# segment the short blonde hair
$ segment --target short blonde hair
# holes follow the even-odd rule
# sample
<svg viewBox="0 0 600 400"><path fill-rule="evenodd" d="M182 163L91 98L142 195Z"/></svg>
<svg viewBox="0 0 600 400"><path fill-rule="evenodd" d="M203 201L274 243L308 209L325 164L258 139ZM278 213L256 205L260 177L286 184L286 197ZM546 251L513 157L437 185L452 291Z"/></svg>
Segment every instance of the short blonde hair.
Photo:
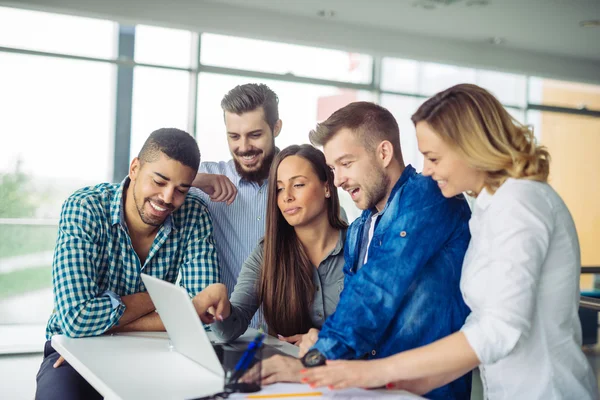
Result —
<svg viewBox="0 0 600 400"><path fill-rule="evenodd" d="M437 94L423 103L411 118L414 124L424 121L439 135L442 140L460 153L473 168L486 172L484 187L493 194L508 178L528 179L547 183L549 172L550 155L545 147L537 145L532 130L515 120L492 94L480 87L472 84L459 84Z"/></svg>

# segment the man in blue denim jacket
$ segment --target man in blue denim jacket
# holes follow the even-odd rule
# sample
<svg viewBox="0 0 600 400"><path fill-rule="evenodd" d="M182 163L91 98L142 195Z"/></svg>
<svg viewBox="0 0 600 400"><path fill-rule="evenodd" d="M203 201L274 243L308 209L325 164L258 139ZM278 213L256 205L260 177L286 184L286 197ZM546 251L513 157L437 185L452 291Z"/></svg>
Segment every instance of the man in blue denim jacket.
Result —
<svg viewBox="0 0 600 400"><path fill-rule="evenodd" d="M459 286L463 259L470 239L468 224L470 210L463 196L447 199L441 193L436 182L417 173L411 165L404 166L400 146L398 125L389 111L373 103L355 102L337 111L309 134L312 144L323 146L327 161L335 173L335 185L349 192L356 205L364 211L348 230L345 251L345 286L335 313L325 323L316 343L309 352L332 360L339 359L381 358L428 344L459 330L470 311L463 301ZM470 373L427 394L428 399L470 399L471 379Z"/></svg>

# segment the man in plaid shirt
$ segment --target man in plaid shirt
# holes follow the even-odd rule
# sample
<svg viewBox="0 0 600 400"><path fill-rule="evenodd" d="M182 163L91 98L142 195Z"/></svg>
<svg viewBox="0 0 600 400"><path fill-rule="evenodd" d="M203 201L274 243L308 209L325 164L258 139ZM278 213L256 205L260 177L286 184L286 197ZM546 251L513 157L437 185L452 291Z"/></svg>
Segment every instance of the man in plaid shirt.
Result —
<svg viewBox="0 0 600 400"><path fill-rule="evenodd" d="M181 274L181 284L192 298L205 287L219 280L218 261L213 239L211 219L204 204L197 195L188 192L199 168L200 154L195 138L180 129L158 129L150 135L139 154L131 163L128 177L120 184L102 184L81 189L69 197L63 205L53 263L54 310L48 322L43 362L37 376L37 389L36 398L89 399L102 397L51 347L50 338L56 334L77 337L95 336L108 332L141 331L161 331L164 327L140 278L141 272L172 282Z"/></svg>

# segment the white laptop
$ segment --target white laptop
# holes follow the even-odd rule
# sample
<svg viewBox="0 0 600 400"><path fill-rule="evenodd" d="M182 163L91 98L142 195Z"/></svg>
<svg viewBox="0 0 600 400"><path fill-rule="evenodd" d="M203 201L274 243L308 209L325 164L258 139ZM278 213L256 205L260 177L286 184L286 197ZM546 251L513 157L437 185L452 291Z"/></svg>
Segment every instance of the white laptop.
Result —
<svg viewBox="0 0 600 400"><path fill-rule="evenodd" d="M225 379L225 368L231 371L248 345L244 343L242 347L228 344L212 344L186 290L182 287L142 273L141 277L166 329L172 344L175 350L213 373L223 384ZM287 355L285 351L279 351L278 346L268 345L263 345L261 351L262 358L266 359L276 354ZM251 391L258 390L251 384L236 384L236 390Z"/></svg>
<svg viewBox="0 0 600 400"><path fill-rule="evenodd" d="M160 316L175 350L218 376L223 381L225 373L211 342L202 324L187 292L184 288L142 273L141 277Z"/></svg>

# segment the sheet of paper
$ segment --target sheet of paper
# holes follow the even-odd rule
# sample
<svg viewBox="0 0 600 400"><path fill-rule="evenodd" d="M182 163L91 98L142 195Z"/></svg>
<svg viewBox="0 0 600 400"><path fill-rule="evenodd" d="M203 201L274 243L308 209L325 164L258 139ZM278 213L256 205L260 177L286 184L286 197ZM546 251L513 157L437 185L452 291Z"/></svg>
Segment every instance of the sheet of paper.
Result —
<svg viewBox="0 0 600 400"><path fill-rule="evenodd" d="M274 396L267 398L277 399L279 394L287 396L278 397L283 399L300 400L331 399L362 400L371 399L408 400L424 399L422 397L402 391L372 390L367 390L358 388L338 390L330 390L326 388L312 389L308 384L282 383L264 386L261 391L251 395L268 396ZM231 399L248 399L250 394L235 394L230 396ZM320 396L314 394L321 392ZM294 393L293 397L288 396ZM306 393L306 397L301 395Z"/></svg>

